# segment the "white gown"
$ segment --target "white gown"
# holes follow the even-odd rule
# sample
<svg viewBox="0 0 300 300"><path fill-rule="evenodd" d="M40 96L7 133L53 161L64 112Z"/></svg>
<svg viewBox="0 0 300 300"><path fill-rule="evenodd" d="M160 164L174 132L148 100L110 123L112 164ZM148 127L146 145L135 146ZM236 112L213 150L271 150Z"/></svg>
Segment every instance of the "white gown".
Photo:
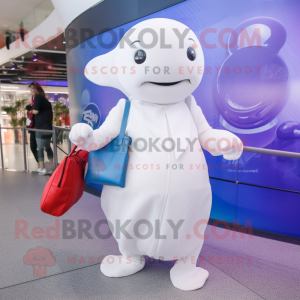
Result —
<svg viewBox="0 0 300 300"><path fill-rule="evenodd" d="M147 255L154 258L164 260L171 260L190 255L196 251L200 251L203 243L202 239L211 210L212 196L206 161L200 145L202 136L218 132L210 127L192 95L178 104L162 105L154 104L130 98L131 104L130 112L126 130L126 134L132 138L132 144L128 165L125 188L104 185L101 198L103 211L113 226L113 234L119 245L120 250L123 255ZM121 99L111 111L100 128L94 131L93 142L103 145L119 134L125 104L125 100ZM170 152L163 151L159 152L149 146L150 139L161 138L156 144L157 148L162 149L162 140L168 137L180 142L180 147ZM116 232L116 224L118 220L122 224L129 223L125 228L130 236L125 237L123 233ZM170 223L176 225L183 220L176 237ZM186 138L195 142L192 150ZM142 151L146 141L148 145L146 149ZM219 151L213 155L220 155ZM199 220L201 225L197 226Z"/></svg>

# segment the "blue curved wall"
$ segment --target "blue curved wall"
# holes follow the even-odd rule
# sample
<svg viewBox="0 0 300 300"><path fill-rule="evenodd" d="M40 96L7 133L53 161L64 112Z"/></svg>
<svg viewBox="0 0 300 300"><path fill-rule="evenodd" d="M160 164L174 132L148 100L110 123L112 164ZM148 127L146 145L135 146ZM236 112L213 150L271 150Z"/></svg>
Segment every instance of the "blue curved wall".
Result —
<svg viewBox="0 0 300 300"><path fill-rule="evenodd" d="M297 87L300 83L300 59L298 52L300 45L297 28L299 28L300 21L296 13L300 8L299 1L241 1L237 0L227 1L219 0L211 1L188 0L100 34L91 38L71 49L67 55L71 123L81 122L84 108L91 102L98 107L101 114L100 127L113 106L125 95L113 88L98 86L87 80L83 74L85 65L94 57L107 53L116 47L123 34L137 23L150 18L169 18L182 22L191 28L202 42L200 36L204 37L207 46L203 46L205 65L211 67L204 75L201 83L193 94L212 127L224 129L226 118L222 109L222 95L216 95L216 81L223 85L224 91L233 83L231 91L240 85L246 85L246 89L236 89L233 98L246 99L253 93L252 101L260 101L253 97L271 97L274 103L269 102L270 113L263 120L271 129L259 131L241 124L238 135L250 146L296 152L300 152L300 137L284 135L279 138L275 130L287 124L299 131L300 101ZM207 162L214 196L211 218L244 225L247 221L256 229L300 238L300 219L297 214L300 208L300 161L296 159L249 153L244 153L240 160L234 163L226 161L221 157L214 157L206 153ZM230 30L222 34L222 30L228 28L233 29L246 20L262 16L274 19L282 24L286 31L286 37L279 52L266 55L272 58L268 65L261 65L266 72L255 77L254 68L252 75L244 74L234 77L234 59L241 66L245 67L244 59L249 64L249 56L256 60L260 54L246 53L239 57L232 57L229 66L231 73L229 81L218 79L218 69L223 65L221 71L226 73L225 64L230 54L224 45L228 41ZM271 83L270 92L265 95L253 90L253 84L257 84L257 79L261 80L258 84L262 89ZM104 48L99 45L99 36L106 45L112 44ZM204 34L208 28L213 28L214 32ZM271 75L264 82L261 76ZM272 71L271 65L277 64L277 69ZM102 189L98 185L88 184L97 189ZM227 129L232 127L227 121ZM112 35L117 37L112 41ZM273 37L278 33L273 32Z"/></svg>

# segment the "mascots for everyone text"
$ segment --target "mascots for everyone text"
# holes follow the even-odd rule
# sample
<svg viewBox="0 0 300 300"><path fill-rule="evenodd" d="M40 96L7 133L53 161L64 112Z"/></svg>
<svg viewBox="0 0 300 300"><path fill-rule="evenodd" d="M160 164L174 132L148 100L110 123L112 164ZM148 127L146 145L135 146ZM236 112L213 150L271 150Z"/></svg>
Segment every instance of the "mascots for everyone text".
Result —
<svg viewBox="0 0 300 300"><path fill-rule="evenodd" d="M169 19L157 18L140 22L128 31L115 49L108 53L94 58L87 64L85 76L95 84L117 88L129 98L131 105L126 132L133 140L129 158L125 188L104 185L101 198L103 210L108 220L115 226L117 222L126 225L126 235L113 233L118 242L122 257L108 256L104 258L100 268L102 273L109 277L119 277L131 275L141 270L145 264L143 255L163 260L177 260L170 272L170 277L174 286L182 290L194 290L202 287L209 275L207 271L195 265L203 244L203 235L210 215L212 196L207 168L203 167L206 163L202 148L214 155L223 155L226 160L236 160L242 155L242 145L240 139L231 133L223 130L213 130L207 122L200 108L191 94L199 86L204 68L204 58L200 43L191 29L179 22ZM101 148L119 135L126 99L121 99L111 111L100 128L93 131L89 125L80 123L73 125L70 135L71 142L80 146L77 141L85 139L84 148L89 150L91 145Z"/></svg>

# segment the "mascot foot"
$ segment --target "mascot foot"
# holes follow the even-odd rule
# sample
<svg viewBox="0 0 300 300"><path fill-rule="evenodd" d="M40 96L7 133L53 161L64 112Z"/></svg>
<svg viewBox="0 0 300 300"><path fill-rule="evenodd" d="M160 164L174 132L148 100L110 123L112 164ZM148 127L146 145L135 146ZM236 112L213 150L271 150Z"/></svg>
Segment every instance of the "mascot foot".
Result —
<svg viewBox="0 0 300 300"><path fill-rule="evenodd" d="M145 264L145 260L140 256L128 256L128 257L109 255L111 256L106 256L103 260L100 265L100 269L103 274L108 277L122 277L131 275L138 272L139 271L144 268Z"/></svg>
<svg viewBox="0 0 300 300"><path fill-rule="evenodd" d="M209 275L208 271L196 266L195 264L191 264L186 261L185 260L185 264L180 258L175 265L173 267L170 272L170 277L173 285L177 288L186 291L196 290L197 289L202 288L206 281Z"/></svg>

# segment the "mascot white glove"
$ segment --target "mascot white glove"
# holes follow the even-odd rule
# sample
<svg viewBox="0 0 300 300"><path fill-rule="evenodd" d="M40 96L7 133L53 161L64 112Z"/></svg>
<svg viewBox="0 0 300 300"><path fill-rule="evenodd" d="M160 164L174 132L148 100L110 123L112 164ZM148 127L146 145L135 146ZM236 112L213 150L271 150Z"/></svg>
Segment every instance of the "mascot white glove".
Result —
<svg viewBox="0 0 300 300"><path fill-rule="evenodd" d="M200 143L203 148L209 152L214 156L218 156L223 155L224 159L229 160L235 160L239 159L242 154L243 150L243 144L241 140L237 136L230 132L225 130L210 129L205 132L199 136Z"/></svg>
<svg viewBox="0 0 300 300"><path fill-rule="evenodd" d="M220 150L223 155L224 159L229 160L235 160L239 159L243 152L243 144L241 140L235 135L232 132L220 130L220 134L217 139L217 149Z"/></svg>
<svg viewBox="0 0 300 300"><path fill-rule="evenodd" d="M82 150L90 151L90 145L95 142L94 141L93 130L88 124L82 123L78 123L74 125L73 125L69 135L69 138L73 144L77 145L79 149L84 149Z"/></svg>

